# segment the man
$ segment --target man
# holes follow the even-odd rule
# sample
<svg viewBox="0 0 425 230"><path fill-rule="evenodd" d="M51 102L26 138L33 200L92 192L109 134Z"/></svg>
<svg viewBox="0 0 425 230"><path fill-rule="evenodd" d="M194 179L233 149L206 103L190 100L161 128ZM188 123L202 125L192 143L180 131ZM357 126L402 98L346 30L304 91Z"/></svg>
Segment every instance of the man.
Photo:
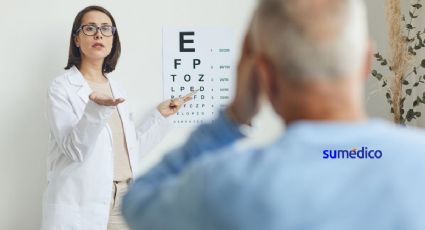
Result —
<svg viewBox="0 0 425 230"><path fill-rule="evenodd" d="M369 73L371 58L371 47L368 39L365 7L361 0L260 0L244 45L238 69L237 91L234 100L213 123L200 126L182 147L171 152L154 168L136 181L124 199L123 213L132 229L167 230L215 230L354 229L425 229L425 133L396 126L381 120L368 119L363 108L363 93L365 80ZM265 94L277 113L287 125L287 129L273 144L257 149L236 150L234 143L243 137L238 126L249 123L257 111L260 93Z"/></svg>

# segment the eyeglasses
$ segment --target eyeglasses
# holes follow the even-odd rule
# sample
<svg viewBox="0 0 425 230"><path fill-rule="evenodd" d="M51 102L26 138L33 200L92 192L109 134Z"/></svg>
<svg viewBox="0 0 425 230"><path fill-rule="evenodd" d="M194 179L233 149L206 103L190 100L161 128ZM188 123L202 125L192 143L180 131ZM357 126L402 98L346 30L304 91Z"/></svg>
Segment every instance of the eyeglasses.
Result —
<svg viewBox="0 0 425 230"><path fill-rule="evenodd" d="M88 36L95 36L93 35L97 34L98 30L100 30L101 34L107 37L113 36L114 35L116 31L116 27L109 25L103 25L99 27L95 25L82 25L76 32L77 35L80 31L83 31L84 34Z"/></svg>

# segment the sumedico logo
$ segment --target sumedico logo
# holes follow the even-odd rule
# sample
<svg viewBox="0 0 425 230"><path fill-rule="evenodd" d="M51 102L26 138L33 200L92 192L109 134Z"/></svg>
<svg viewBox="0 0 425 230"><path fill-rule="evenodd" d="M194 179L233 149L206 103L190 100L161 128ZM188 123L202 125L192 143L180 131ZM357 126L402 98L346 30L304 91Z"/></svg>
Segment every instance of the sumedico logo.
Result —
<svg viewBox="0 0 425 230"><path fill-rule="evenodd" d="M323 150L323 154L322 158L325 159L378 159L382 158L383 154L384 153L380 150L369 149L366 147L361 147L363 148L359 149L354 148L350 150L334 150L328 149L330 150Z"/></svg>

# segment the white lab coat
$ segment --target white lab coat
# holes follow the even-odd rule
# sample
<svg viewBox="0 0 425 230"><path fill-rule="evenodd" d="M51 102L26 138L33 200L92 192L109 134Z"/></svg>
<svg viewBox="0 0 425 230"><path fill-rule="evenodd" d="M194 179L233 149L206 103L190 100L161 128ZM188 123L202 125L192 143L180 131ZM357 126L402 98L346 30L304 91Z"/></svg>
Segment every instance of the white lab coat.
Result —
<svg viewBox="0 0 425 230"><path fill-rule="evenodd" d="M113 107L101 106L89 100L89 95L92 91L88 84L76 67L72 67L62 75L53 80L48 90L47 107L47 116L50 128L49 149L47 160L47 173L48 185L43 197L43 211L42 230L106 230L108 221L112 190L113 172L113 157L112 134L107 122L113 111ZM141 126L136 129L134 123L132 114L129 110L127 101L118 105L118 110L121 117L127 145L131 167L135 172L140 154L145 154L162 139L170 127L170 123L156 109L151 115ZM127 98L122 88L113 79L109 80L114 97Z"/></svg>

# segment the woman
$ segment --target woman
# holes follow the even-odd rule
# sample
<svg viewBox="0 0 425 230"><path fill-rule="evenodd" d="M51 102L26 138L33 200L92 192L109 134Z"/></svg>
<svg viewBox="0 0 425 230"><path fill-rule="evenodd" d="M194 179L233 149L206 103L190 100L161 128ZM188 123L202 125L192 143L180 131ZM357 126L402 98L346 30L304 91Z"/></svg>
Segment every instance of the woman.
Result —
<svg viewBox="0 0 425 230"><path fill-rule="evenodd" d="M70 42L69 57L65 73L53 80L48 91L48 107L47 112L50 129L50 145L48 159L48 185L44 196L42 230L76 229L98 230L127 229L120 212L120 199L127 189L128 184L132 179L139 155L147 152L160 141L169 128L169 124L165 118L177 112L181 105L192 97L188 96L175 101L169 100L161 103L141 127L135 128L133 118L125 101L125 93L118 83L106 75L114 70L120 55L120 42L114 19L108 11L98 6L89 6L78 13L74 21Z"/></svg>

